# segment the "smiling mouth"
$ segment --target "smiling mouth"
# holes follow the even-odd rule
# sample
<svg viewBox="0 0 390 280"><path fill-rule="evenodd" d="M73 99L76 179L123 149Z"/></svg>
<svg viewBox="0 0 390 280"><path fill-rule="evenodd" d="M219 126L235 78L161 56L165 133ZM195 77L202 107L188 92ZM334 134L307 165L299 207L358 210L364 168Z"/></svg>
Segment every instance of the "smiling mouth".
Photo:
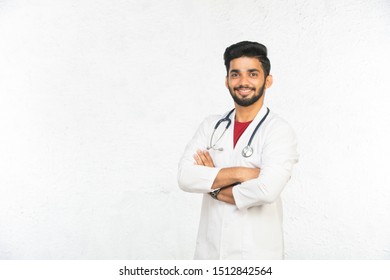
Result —
<svg viewBox="0 0 390 280"><path fill-rule="evenodd" d="M236 88L235 90L239 95L245 97L247 96L252 92L255 90L252 88Z"/></svg>

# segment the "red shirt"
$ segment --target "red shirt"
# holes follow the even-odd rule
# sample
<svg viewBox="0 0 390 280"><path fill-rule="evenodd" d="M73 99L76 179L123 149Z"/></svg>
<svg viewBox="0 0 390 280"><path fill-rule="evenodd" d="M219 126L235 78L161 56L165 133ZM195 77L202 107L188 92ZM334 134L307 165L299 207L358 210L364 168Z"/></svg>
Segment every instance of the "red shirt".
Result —
<svg viewBox="0 0 390 280"><path fill-rule="evenodd" d="M241 122L235 121L234 126L234 147L243 133L250 124L253 121L245 122Z"/></svg>

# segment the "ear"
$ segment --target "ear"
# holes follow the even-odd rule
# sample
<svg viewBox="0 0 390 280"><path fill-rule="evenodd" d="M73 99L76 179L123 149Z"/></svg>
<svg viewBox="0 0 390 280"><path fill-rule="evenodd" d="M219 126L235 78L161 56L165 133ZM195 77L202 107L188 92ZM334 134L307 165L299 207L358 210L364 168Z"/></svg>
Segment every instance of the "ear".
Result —
<svg viewBox="0 0 390 280"><path fill-rule="evenodd" d="M273 83L273 79L272 75L268 75L266 78L265 84L265 88L267 88L271 87L271 86Z"/></svg>
<svg viewBox="0 0 390 280"><path fill-rule="evenodd" d="M227 89L228 87L228 78L226 75L225 80L225 85Z"/></svg>

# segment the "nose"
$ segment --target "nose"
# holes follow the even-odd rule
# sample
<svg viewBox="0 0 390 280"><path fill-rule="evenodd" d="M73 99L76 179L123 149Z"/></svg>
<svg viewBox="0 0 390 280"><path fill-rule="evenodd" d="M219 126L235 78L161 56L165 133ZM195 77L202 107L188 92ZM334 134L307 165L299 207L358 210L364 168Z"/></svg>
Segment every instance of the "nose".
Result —
<svg viewBox="0 0 390 280"><path fill-rule="evenodd" d="M248 79L247 75L242 75L240 81L239 85L241 86L248 87L250 84L248 80Z"/></svg>

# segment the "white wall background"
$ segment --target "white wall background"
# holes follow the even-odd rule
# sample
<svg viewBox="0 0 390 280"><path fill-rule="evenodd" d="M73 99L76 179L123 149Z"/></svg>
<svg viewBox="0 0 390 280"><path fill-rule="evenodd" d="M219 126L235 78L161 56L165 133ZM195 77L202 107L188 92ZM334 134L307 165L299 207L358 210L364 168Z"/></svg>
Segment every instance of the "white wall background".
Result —
<svg viewBox="0 0 390 280"><path fill-rule="evenodd" d="M242 40L255 40L268 45L275 85L267 92L267 105L291 123L299 138L301 159L284 193L286 252L286 259L390 259L390 147L389 83L390 43L390 4L389 0L273 1L199 1L161 0L139 1L106 1L0 0L0 259L192 259L198 223L201 197L178 190L176 179L177 163L186 144L203 118L212 113L222 113L233 106L224 84L223 50L229 45Z"/></svg>

